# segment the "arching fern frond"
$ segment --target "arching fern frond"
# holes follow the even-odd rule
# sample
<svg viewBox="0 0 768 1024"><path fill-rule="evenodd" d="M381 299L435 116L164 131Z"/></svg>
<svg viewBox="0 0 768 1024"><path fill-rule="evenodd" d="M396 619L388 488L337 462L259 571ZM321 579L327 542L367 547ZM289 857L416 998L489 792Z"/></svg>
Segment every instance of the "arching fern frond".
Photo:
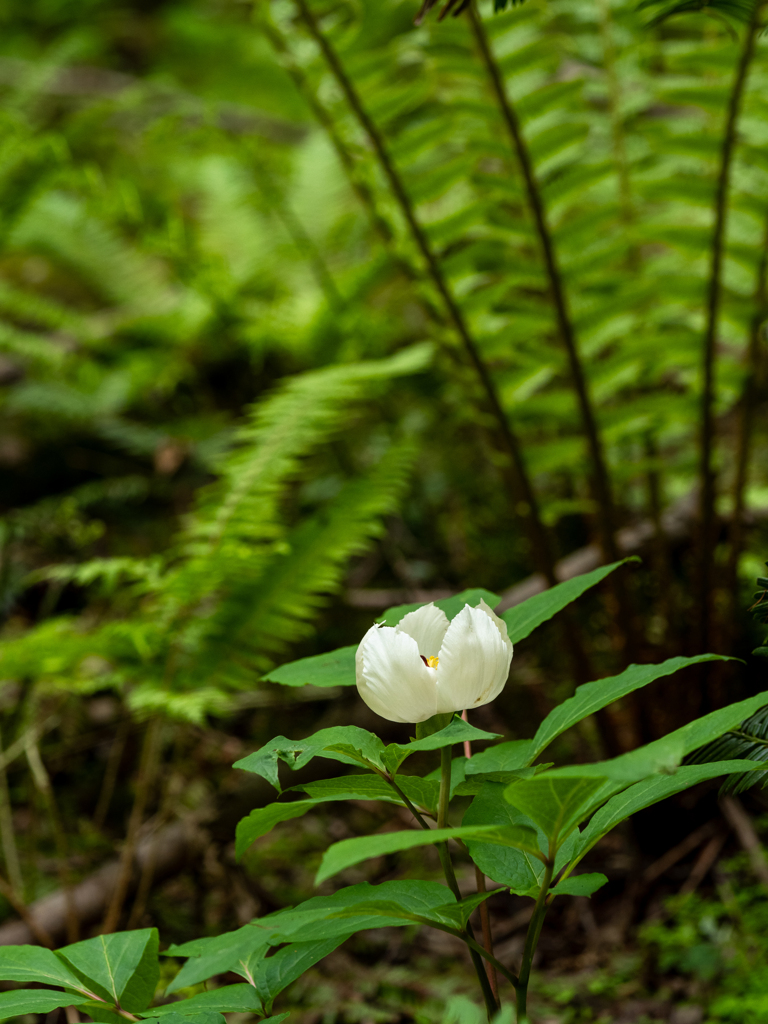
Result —
<svg viewBox="0 0 768 1024"><path fill-rule="evenodd" d="M643 0L638 6L638 10L657 10L649 22L651 26L656 25L675 15L699 12L722 19L724 16L740 23L748 24L751 20L759 0Z"/></svg>
<svg viewBox="0 0 768 1024"><path fill-rule="evenodd" d="M119 557L43 569L32 578L89 587L96 584L111 604L100 626L75 619L49 620L0 646L0 673L7 677L27 676L50 688L81 692L112 686L125 691L129 707L140 716L160 711L200 723L205 715L227 707L232 689L253 685L291 643L309 634L313 616L342 582L348 560L384 531L384 518L397 510L417 453L413 441L377 438L373 445L361 414L391 380L425 369L431 354L431 345L414 345L388 358L332 366L290 378L273 393L254 405L229 454L218 464L218 480L203 490L170 556L142 559ZM307 461L354 423L360 440L350 448L351 463L325 497L309 497L296 488Z"/></svg>
<svg viewBox="0 0 768 1024"><path fill-rule="evenodd" d="M742 775L732 775L722 784L721 793L741 793L759 784L763 789L768 783L768 707L764 707L740 724L738 728L731 730L716 740L689 755L685 760L686 764L711 762L741 759L767 763L766 771L753 770Z"/></svg>

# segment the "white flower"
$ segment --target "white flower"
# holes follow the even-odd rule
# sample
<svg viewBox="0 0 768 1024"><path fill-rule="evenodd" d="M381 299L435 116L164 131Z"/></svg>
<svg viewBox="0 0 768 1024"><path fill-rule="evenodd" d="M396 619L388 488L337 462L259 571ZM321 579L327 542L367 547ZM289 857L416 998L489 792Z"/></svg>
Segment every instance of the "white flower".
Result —
<svg viewBox="0 0 768 1024"><path fill-rule="evenodd" d="M431 603L409 613L394 627L374 625L365 635L358 648L356 656L356 681L361 697L374 712L391 721L406 723L419 723L436 715L471 709L488 703L498 696L507 681L513 650L505 624L482 599L477 608L466 605L450 623L444 612Z"/></svg>

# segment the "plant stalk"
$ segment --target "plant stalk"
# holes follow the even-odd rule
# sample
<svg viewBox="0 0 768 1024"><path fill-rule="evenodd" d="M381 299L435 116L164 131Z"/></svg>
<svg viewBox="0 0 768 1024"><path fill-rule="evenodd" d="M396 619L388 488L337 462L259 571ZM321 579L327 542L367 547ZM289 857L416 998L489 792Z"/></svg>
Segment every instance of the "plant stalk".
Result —
<svg viewBox="0 0 768 1024"><path fill-rule="evenodd" d="M533 958L536 948L547 909L547 894L552 880L554 863L551 856L546 865L542 886L535 905L534 912L529 925L523 952L518 982L516 988L517 1010L517 1017L520 1024L527 1018L527 994Z"/></svg>
<svg viewBox="0 0 768 1024"><path fill-rule="evenodd" d="M450 801L452 747L443 747L440 752L441 762L441 773L437 825L438 829L448 827L448 812ZM489 1021L499 1009L497 999L492 989L482 956L477 950L468 945L469 951L483 994L488 1014ZM457 900L462 899L451 860L447 842L437 846L447 882ZM471 926L467 921L466 933L474 941L474 936Z"/></svg>
<svg viewBox="0 0 768 1024"><path fill-rule="evenodd" d="M500 441L511 459L518 499L515 513L523 520L537 565L552 586L555 582L554 563L545 529L519 441L502 407L490 374L423 229L417 218L410 198L378 128L368 114L351 79L347 74L337 53L321 29L307 0L294 0L301 18L319 48L329 68L371 145L427 269L428 275L440 297L448 320L460 340L465 353L476 374L497 427Z"/></svg>
<svg viewBox="0 0 768 1024"><path fill-rule="evenodd" d="M714 202L714 219L703 346L699 465L700 502L699 519L700 530L698 564L699 575L698 584L700 600L698 650L707 650L714 611L713 584L713 559L716 540L715 530L716 471L713 463L715 436L714 410L715 390L716 346L722 291L722 274L725 252L730 178L736 141L738 121L749 70L754 55L763 4L758 2L754 6L735 73L727 109Z"/></svg>
<svg viewBox="0 0 768 1024"><path fill-rule="evenodd" d="M489 955L493 957L493 941L487 901L480 904L479 910L484 946ZM487 968L491 987L495 998L498 1003L498 979L495 965L489 961ZM485 873L475 864L475 870L476 884L478 893L486 892ZM465 740L463 744L465 757L470 758L473 754L470 740ZM461 716L464 721L468 723L468 714L466 708Z"/></svg>

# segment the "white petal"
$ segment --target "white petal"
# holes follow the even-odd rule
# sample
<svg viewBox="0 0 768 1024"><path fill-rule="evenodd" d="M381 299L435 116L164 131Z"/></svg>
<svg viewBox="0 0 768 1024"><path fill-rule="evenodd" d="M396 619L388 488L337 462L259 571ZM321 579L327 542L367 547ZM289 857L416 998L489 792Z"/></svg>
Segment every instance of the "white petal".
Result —
<svg viewBox="0 0 768 1024"><path fill-rule="evenodd" d="M426 720L436 714L436 670L427 667L421 659L416 641L406 633L391 627L373 626L365 635L356 652L356 677L358 690L363 700L374 712L391 721L406 723L417 723Z"/></svg>
<svg viewBox="0 0 768 1024"><path fill-rule="evenodd" d="M498 616L486 603L482 598L476 607L488 615L495 624L499 630L503 639L508 646L511 653L513 650L512 642L508 636L508 630L506 622Z"/></svg>
<svg viewBox="0 0 768 1024"><path fill-rule="evenodd" d="M507 680L512 656L512 644L497 625L490 610L466 606L450 623L440 651L437 671L438 691L437 713L445 713L478 707L491 701L501 692Z"/></svg>
<svg viewBox="0 0 768 1024"><path fill-rule="evenodd" d="M418 644L419 654L426 657L437 656L449 625L449 620L443 611L431 603L405 615L395 628L411 636Z"/></svg>

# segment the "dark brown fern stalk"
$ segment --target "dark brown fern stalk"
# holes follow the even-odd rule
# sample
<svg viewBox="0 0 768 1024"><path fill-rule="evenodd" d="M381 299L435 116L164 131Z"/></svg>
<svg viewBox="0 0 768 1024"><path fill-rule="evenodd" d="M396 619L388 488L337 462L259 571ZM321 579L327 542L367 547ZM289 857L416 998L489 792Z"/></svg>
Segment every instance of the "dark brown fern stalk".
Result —
<svg viewBox="0 0 768 1024"><path fill-rule="evenodd" d="M750 66L753 58L763 3L756 2L747 29L734 77L727 108L714 201L714 222L710 261L710 270L706 296L706 317L703 344L699 464L700 501L698 558L699 622L698 650L707 650L713 615L713 562L715 543L716 472L713 460L715 440L714 412L716 347L722 288L722 271L725 252L730 178L737 133L738 121Z"/></svg>
<svg viewBox="0 0 768 1024"><path fill-rule="evenodd" d="M548 536L540 514L538 504L523 456L521 445L502 407L488 369L424 231L417 218L410 198L378 128L368 114L356 89L329 40L322 31L307 0L294 0L301 18L320 50L327 65L342 91L350 108L371 144L414 241L425 263L428 275L441 299L447 320L454 330L482 388L488 407L496 423L500 442L511 458L518 498L515 511L525 527L537 566L551 585L557 582Z"/></svg>
<svg viewBox="0 0 768 1024"><path fill-rule="evenodd" d="M750 326L750 334L746 357L745 375L741 398L736 457L736 467L733 488L733 506L730 530L730 541L728 579L732 606L728 621L733 624L736 618L738 595L738 565L744 541L745 492L749 476L756 401L761 375L761 357L760 346L763 329L768 313L768 215L766 218L754 294L754 311Z"/></svg>
<svg viewBox="0 0 768 1024"><path fill-rule="evenodd" d="M475 4L471 3L466 9L477 45L520 167L528 203L542 255L559 336L567 356L571 381L576 396L591 462L593 491L597 504L601 545L607 562L620 558L615 538L616 518L609 473L586 377L578 350L575 333L568 306L565 288L545 210L532 162L515 109L508 95L500 68L493 52ZM617 574L614 581L616 595L619 605L620 623L624 636L626 656L632 658L634 654L632 619L624 583Z"/></svg>

